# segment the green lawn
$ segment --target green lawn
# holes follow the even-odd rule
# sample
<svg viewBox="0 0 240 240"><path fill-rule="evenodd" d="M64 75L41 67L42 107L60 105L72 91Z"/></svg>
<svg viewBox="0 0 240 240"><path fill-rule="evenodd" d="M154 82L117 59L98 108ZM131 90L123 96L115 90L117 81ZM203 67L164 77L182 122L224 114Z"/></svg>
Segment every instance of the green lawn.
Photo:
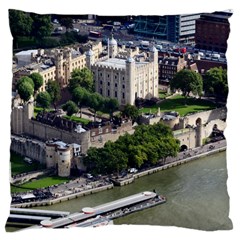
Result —
<svg viewBox="0 0 240 240"><path fill-rule="evenodd" d="M57 184L59 184L70 181L69 180L69 178L55 176L51 177L48 177L40 179L35 180L21 185L19 188L14 186L11 186L11 192L24 192L28 191L32 189L32 190L41 188L51 186Z"/></svg>
<svg viewBox="0 0 240 240"><path fill-rule="evenodd" d="M87 119L86 119L75 116L71 116L71 117L66 115L64 116L63 117L63 118L71 120L76 122L81 123L84 125L88 124L88 123L92 121Z"/></svg>
<svg viewBox="0 0 240 240"><path fill-rule="evenodd" d="M166 97L170 95L165 91L163 90L159 90L159 98L162 99L166 98Z"/></svg>
<svg viewBox="0 0 240 240"><path fill-rule="evenodd" d="M190 98L186 98L180 95L176 95L171 98L164 100L159 104L157 104L151 107L148 107L140 109L141 114L142 113L149 113L151 110L151 113L156 113L159 107L161 112L175 111L179 113L181 115L179 116L184 116L187 114L202 111L210 110L219 106L209 101L201 99Z"/></svg>
<svg viewBox="0 0 240 240"><path fill-rule="evenodd" d="M34 110L34 116L35 118L38 113L43 111L43 108L41 107L36 107L35 105ZM45 109L45 112L48 112L54 110L52 109Z"/></svg>
<svg viewBox="0 0 240 240"><path fill-rule="evenodd" d="M11 166L12 175L14 176L14 175L26 172L34 171L40 169L42 169L42 167L39 163L34 161L32 164L29 164L24 161L24 157L21 156L15 153L11 152L10 158Z"/></svg>

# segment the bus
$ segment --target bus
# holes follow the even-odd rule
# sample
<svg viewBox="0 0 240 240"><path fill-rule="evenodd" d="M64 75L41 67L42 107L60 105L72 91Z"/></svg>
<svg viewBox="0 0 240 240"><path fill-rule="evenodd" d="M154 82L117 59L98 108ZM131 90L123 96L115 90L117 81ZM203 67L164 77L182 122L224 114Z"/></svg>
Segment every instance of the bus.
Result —
<svg viewBox="0 0 240 240"><path fill-rule="evenodd" d="M101 32L91 31L89 33L88 39L91 40L96 40L102 37Z"/></svg>

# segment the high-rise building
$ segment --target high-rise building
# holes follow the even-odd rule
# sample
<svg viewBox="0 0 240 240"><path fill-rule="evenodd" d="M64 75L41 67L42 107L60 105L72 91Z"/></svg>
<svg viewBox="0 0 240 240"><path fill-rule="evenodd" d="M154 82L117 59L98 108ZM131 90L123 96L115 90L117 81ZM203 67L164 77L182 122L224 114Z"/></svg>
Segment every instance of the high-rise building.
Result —
<svg viewBox="0 0 240 240"><path fill-rule="evenodd" d="M135 23L134 32L142 36L151 37L155 39L163 40L173 42L182 42L180 43L187 42L193 42L195 34L195 22L200 16L200 14L184 14L182 15L178 15L156 16L136 16Z"/></svg>

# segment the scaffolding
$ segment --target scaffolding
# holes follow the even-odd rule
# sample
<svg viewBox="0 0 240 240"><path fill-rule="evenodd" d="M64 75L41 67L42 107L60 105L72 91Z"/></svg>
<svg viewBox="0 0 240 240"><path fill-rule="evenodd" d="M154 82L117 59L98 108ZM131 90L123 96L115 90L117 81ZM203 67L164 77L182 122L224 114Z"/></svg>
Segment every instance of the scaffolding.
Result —
<svg viewBox="0 0 240 240"><path fill-rule="evenodd" d="M155 39L177 42L179 37L179 16L171 15L173 16L137 16L135 20L135 22L134 33L147 37L151 37Z"/></svg>

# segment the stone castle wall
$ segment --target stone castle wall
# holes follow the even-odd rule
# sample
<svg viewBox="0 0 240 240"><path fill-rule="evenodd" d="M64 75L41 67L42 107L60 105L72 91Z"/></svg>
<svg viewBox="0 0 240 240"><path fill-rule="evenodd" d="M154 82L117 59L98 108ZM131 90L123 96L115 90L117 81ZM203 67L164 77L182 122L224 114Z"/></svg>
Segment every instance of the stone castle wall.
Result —
<svg viewBox="0 0 240 240"><path fill-rule="evenodd" d="M11 144L10 148L12 151L17 153L25 157L25 156L37 161L38 161L42 164L45 164L46 162L46 157L45 144L43 143L28 139L25 139L16 137L12 137L11 140Z"/></svg>
<svg viewBox="0 0 240 240"><path fill-rule="evenodd" d="M202 121L202 125L203 123L204 125L213 120L218 119L225 120L227 117L227 110L224 106L223 108L219 108L207 111L205 111L201 112L186 116L183 119L183 124L182 128L185 128L188 124L192 126L194 126L196 125L196 121L199 117Z"/></svg>

